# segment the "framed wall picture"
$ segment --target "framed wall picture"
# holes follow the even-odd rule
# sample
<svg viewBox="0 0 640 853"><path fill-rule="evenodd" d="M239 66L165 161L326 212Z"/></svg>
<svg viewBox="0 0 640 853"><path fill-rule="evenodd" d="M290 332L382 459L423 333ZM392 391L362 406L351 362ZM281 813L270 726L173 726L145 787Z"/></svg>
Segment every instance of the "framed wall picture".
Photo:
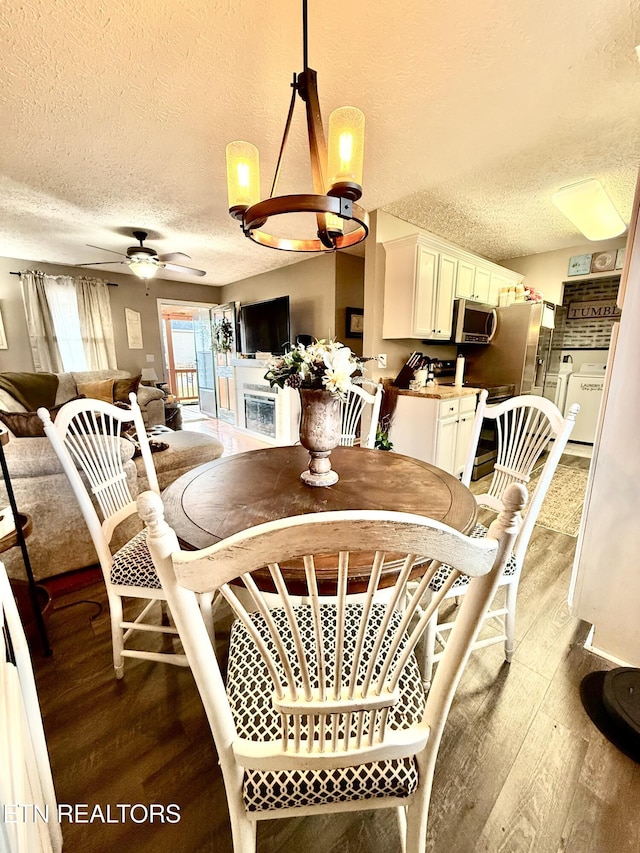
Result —
<svg viewBox="0 0 640 853"><path fill-rule="evenodd" d="M133 309L125 308L125 315L128 343L129 349L143 349L143 344L141 321L141 314Z"/></svg>
<svg viewBox="0 0 640 853"><path fill-rule="evenodd" d="M582 255L572 256L569 260L568 275L571 276L589 274L591 271L592 254L583 254Z"/></svg>
<svg viewBox="0 0 640 853"><path fill-rule="evenodd" d="M591 272L603 272L612 270L615 268L616 254L616 250L611 250L592 254Z"/></svg>
<svg viewBox="0 0 640 853"><path fill-rule="evenodd" d="M4 350L8 349L8 345L4 325L1 310L0 311L0 349Z"/></svg>
<svg viewBox="0 0 640 853"><path fill-rule="evenodd" d="M357 338L363 338L363 308L346 307L346 328L345 333L346 337Z"/></svg>

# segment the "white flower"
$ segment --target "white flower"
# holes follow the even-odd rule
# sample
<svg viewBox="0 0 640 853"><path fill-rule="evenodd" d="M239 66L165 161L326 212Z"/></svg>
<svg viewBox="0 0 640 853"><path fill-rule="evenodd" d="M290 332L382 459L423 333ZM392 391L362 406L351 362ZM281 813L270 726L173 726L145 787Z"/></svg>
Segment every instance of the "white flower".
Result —
<svg viewBox="0 0 640 853"><path fill-rule="evenodd" d="M265 376L272 387L276 385L283 387L288 384L297 388L323 388L345 399L351 382L351 375L359 368L356 357L349 348L337 341L318 340L308 346L300 345L293 346L285 355L272 360L269 364L269 369ZM295 374L295 381L289 381Z"/></svg>
<svg viewBox="0 0 640 853"><path fill-rule="evenodd" d="M324 350L322 355L324 363L328 369L341 373L346 371L348 377L355 371L356 365L353 359L353 355L349 347L343 346L328 350Z"/></svg>

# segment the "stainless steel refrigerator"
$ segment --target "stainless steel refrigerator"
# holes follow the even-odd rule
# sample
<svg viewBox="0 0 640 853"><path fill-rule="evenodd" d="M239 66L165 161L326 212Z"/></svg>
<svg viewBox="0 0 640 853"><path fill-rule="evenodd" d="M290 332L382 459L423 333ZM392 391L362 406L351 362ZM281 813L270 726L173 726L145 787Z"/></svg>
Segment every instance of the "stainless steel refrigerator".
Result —
<svg viewBox="0 0 640 853"><path fill-rule="evenodd" d="M545 375L549 367L555 306L551 303L522 302L497 309L497 328L493 338L488 345L463 347L459 351L466 357L465 374L465 384L472 386L476 383L482 386L491 385L514 385L514 395L543 393Z"/></svg>

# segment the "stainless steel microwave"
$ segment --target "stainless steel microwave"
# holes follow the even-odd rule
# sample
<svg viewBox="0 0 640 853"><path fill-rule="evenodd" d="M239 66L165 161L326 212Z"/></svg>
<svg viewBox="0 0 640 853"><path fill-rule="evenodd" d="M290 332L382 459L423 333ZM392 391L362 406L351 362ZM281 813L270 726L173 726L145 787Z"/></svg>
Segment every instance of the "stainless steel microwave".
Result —
<svg viewBox="0 0 640 853"><path fill-rule="evenodd" d="M457 343L489 344L497 328L497 315L494 306L472 301L464 298L454 300L453 324L452 329L452 342Z"/></svg>

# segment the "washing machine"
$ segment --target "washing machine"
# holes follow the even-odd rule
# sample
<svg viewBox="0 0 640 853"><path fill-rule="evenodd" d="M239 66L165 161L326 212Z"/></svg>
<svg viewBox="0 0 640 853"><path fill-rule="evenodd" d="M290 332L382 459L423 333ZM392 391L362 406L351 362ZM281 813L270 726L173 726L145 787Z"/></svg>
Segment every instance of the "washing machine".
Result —
<svg viewBox="0 0 640 853"><path fill-rule="evenodd" d="M604 388L606 363L584 363L577 372L572 373L568 379L564 411L565 417L572 403L579 403L580 409L570 440L574 441L593 444Z"/></svg>
<svg viewBox="0 0 640 853"><path fill-rule="evenodd" d="M573 364L564 362L559 365L558 372L549 373L545 376L544 385L543 396L553 402L561 412L564 412L568 384L568 380L573 368Z"/></svg>

